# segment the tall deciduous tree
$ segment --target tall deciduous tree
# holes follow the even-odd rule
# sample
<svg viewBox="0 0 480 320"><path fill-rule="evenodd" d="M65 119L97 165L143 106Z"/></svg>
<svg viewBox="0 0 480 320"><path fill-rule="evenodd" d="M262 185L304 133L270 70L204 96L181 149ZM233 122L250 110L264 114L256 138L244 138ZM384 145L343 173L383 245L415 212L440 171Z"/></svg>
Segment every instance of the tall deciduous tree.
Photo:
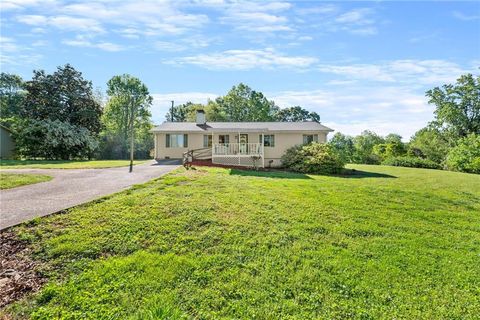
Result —
<svg viewBox="0 0 480 320"><path fill-rule="evenodd" d="M276 114L275 117L277 121L290 122L313 121L320 122L320 116L315 112L311 112L299 106L294 106L294 107L279 109Z"/></svg>
<svg viewBox="0 0 480 320"><path fill-rule="evenodd" d="M225 96L216 98L216 102L219 110L224 116L226 121L250 121L254 122L259 121L273 121L278 108L273 101L269 101L262 93L254 90L242 83L233 87Z"/></svg>
<svg viewBox="0 0 480 320"><path fill-rule="evenodd" d="M145 129L146 126L151 127L150 116L151 118L150 108L153 100L149 93L148 88L137 78L127 74L119 76L115 76L107 82L108 88L107 93L109 97L104 117L107 127L114 132L120 134L125 142L130 141L130 172L132 171L134 150L134 140L137 133Z"/></svg>
<svg viewBox="0 0 480 320"><path fill-rule="evenodd" d="M386 141L382 137L371 131L366 130L359 135L354 138L355 151L354 158L355 162L362 163L373 164L380 163L378 157L373 154L373 149L375 145L384 143Z"/></svg>
<svg viewBox="0 0 480 320"><path fill-rule="evenodd" d="M448 139L444 133L443 133L437 128L433 126L428 126L430 127L423 128L415 133L411 139L409 145L409 153L412 155L419 156L427 159L433 161L438 164L442 164L444 161L448 153L451 146L450 145Z"/></svg>
<svg viewBox="0 0 480 320"><path fill-rule="evenodd" d="M206 109L202 104L195 104L191 102L188 102L183 104L177 105L173 107L173 111L171 108L167 113L165 117L167 121L180 122L195 121L195 117L196 115L195 111L199 109Z"/></svg>
<svg viewBox="0 0 480 320"><path fill-rule="evenodd" d="M54 159L91 158L98 144L98 134L101 128L101 107L94 97L91 82L84 79L81 73L68 64L58 68L54 73L48 74L43 70L35 71L32 80L26 82L21 86L25 91L18 109L14 112L16 116L12 126L15 132L16 142L18 155L26 157L41 157ZM3 77L9 81L11 87L8 91L10 96L19 94L20 82L19 77Z"/></svg>
<svg viewBox="0 0 480 320"><path fill-rule="evenodd" d="M68 64L59 68L52 74L46 74L44 70L35 71L32 80L25 83L25 88L27 92L21 112L22 117L37 120L49 120L53 121L57 120L68 123L72 125L85 128L94 134L98 134L101 129L101 119L102 110L100 105L96 100L93 91L91 82L84 79L81 73Z"/></svg>
<svg viewBox="0 0 480 320"><path fill-rule="evenodd" d="M446 163L447 167L451 170L480 174L480 135L472 133L466 137L459 140L456 146L450 150L446 159Z"/></svg>
<svg viewBox="0 0 480 320"><path fill-rule="evenodd" d="M329 143L335 149L345 162L349 163L353 162L355 150L354 141L353 137L345 135L337 131L330 140Z"/></svg>
<svg viewBox="0 0 480 320"><path fill-rule="evenodd" d="M25 91L23 89L24 84L22 78L19 76L14 74L10 74L2 72L0 75L0 115L2 124L9 126L15 117L18 117L25 95Z"/></svg>
<svg viewBox="0 0 480 320"><path fill-rule="evenodd" d="M426 95L429 99L429 103L436 106L435 114L436 118L435 123L454 133L457 137L464 137L471 133L480 134L480 76L475 77L471 74L461 75L455 84L447 84L442 86L442 88L437 87L431 90L427 91Z"/></svg>

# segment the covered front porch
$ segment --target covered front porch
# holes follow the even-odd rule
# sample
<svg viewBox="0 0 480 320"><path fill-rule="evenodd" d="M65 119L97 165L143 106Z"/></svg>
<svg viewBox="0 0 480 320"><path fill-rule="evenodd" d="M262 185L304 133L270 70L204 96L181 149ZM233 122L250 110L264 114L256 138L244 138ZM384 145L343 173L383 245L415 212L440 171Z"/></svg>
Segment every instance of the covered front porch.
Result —
<svg viewBox="0 0 480 320"><path fill-rule="evenodd" d="M232 131L212 132L206 144L212 147L212 163L216 164L234 166L265 167L264 150L264 131L254 130L256 131L246 130L240 131Z"/></svg>

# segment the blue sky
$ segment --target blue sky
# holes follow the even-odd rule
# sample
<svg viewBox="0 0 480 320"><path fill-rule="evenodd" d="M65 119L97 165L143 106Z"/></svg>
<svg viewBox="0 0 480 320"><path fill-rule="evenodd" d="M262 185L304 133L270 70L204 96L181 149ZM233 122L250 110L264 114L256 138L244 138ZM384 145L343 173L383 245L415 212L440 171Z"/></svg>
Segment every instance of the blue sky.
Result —
<svg viewBox="0 0 480 320"><path fill-rule="evenodd" d="M98 87L104 90L109 79L115 74L130 73L145 82L154 97L153 120L161 123L172 99L179 103L188 101L199 102L224 94L234 85L243 82L264 93L282 107L298 105L319 113L324 124L344 133L357 134L366 128L382 134L396 132L407 138L433 119L433 106L428 105L424 93L427 89L453 81L467 71L478 75L480 64L480 2L385 1L365 2L276 1L269 2L213 0L197 1L109 1L1 0L1 71L16 73L29 80L34 68L52 72L56 66L71 63Z"/></svg>

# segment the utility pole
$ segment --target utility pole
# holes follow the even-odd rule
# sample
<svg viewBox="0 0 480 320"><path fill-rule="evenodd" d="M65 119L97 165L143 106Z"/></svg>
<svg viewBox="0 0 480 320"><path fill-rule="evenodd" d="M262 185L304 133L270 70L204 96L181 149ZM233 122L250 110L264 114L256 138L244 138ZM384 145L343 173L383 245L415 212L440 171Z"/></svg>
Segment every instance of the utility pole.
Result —
<svg viewBox="0 0 480 320"><path fill-rule="evenodd" d="M171 104L171 122L174 122L174 102L172 99Z"/></svg>
<svg viewBox="0 0 480 320"><path fill-rule="evenodd" d="M130 162L129 170L130 174L133 170L133 166L134 150L134 108L132 107L131 117L130 122L130 130L131 134L130 147Z"/></svg>

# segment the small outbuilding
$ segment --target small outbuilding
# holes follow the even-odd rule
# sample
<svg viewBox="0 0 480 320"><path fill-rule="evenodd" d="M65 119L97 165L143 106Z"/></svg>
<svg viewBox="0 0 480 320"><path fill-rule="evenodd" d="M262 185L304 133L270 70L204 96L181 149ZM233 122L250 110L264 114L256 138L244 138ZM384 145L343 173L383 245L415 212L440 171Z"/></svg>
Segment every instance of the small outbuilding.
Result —
<svg viewBox="0 0 480 320"><path fill-rule="evenodd" d="M0 125L0 159L7 159L12 158L15 147L15 143L12 137L12 133L11 130L4 126Z"/></svg>

